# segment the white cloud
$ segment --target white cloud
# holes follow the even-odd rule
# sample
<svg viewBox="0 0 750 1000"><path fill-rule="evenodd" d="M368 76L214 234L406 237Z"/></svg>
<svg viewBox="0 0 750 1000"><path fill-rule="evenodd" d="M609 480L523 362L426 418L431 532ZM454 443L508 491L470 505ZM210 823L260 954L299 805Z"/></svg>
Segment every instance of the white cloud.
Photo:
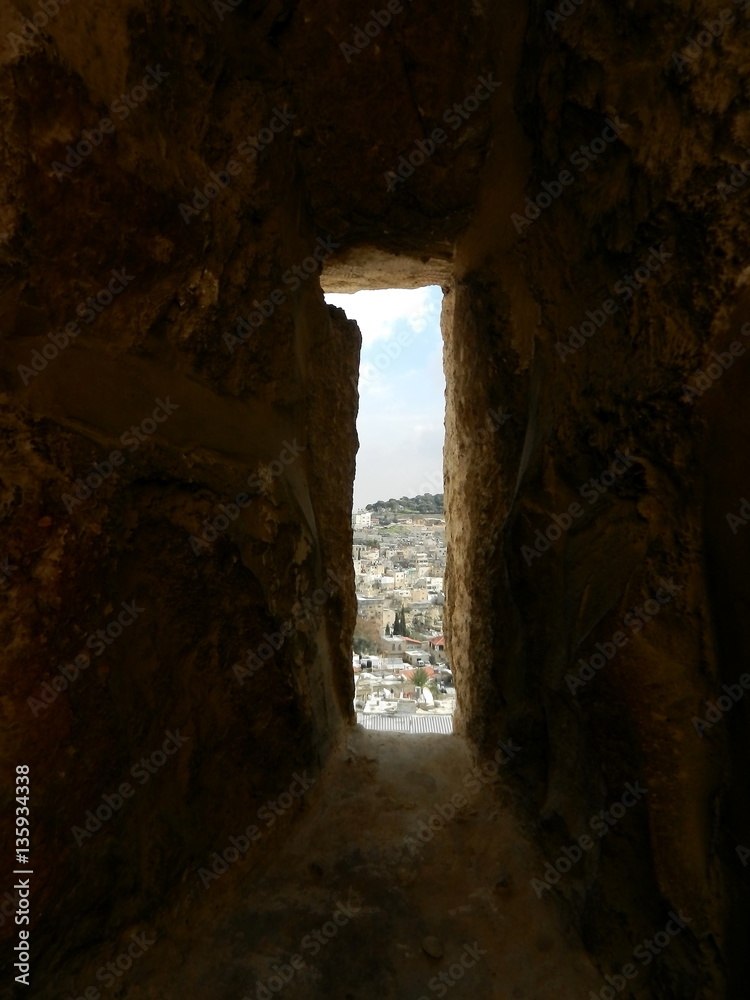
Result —
<svg viewBox="0 0 750 1000"><path fill-rule="evenodd" d="M428 319L434 312L430 287L415 289L393 289L378 291L362 291L351 294L328 294L324 297L327 303L344 309L348 317L357 321L363 338L363 353L379 340L389 340L393 336L396 323L400 320L414 322L422 318Z"/></svg>
<svg viewBox="0 0 750 1000"><path fill-rule="evenodd" d="M360 405L357 427L360 444L358 455L354 494L355 509L380 499L442 492L442 456L444 432L444 402L445 384L442 366L442 341L439 322L442 297L439 287L427 287L411 290L362 291L351 295L327 294L326 302L344 309L348 317L357 321L363 336L360 376ZM395 332L412 332L405 346L397 342L389 344Z"/></svg>

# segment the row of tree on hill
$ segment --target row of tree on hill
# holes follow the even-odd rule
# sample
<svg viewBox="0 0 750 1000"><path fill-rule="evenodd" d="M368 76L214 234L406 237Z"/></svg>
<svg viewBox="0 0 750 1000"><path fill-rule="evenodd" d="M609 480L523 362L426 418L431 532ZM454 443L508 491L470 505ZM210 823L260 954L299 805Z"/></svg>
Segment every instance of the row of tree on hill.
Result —
<svg viewBox="0 0 750 1000"><path fill-rule="evenodd" d="M416 513L424 515L444 515L444 494L438 494L434 495L426 493L413 498L403 497L399 499L392 498L387 501L381 500L373 504L368 504L365 509L374 513L381 513L386 512L402 514L409 513Z"/></svg>

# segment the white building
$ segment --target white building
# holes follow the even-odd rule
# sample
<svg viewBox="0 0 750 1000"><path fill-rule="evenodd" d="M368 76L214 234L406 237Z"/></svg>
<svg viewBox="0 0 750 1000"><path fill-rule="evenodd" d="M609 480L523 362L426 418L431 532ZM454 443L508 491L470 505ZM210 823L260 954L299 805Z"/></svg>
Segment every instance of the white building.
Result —
<svg viewBox="0 0 750 1000"><path fill-rule="evenodd" d="M353 517L353 528L370 528L372 525L372 514L368 511L361 510L355 513Z"/></svg>

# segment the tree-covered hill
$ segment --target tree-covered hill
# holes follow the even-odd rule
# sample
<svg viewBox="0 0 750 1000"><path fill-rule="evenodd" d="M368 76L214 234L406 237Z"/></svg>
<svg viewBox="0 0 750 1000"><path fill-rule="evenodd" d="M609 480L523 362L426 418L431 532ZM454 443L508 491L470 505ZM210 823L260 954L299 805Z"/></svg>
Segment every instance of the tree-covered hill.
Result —
<svg viewBox="0 0 750 1000"><path fill-rule="evenodd" d="M399 499L392 498L388 501L380 500L373 504L368 504L365 509L374 513L412 514L442 516L444 515L443 494L424 494L413 498L403 497Z"/></svg>

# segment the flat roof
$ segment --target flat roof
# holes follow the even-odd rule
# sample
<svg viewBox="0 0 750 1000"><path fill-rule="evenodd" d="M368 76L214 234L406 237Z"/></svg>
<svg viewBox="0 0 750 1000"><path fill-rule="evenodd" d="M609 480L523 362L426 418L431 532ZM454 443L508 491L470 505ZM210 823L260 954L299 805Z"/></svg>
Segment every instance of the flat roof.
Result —
<svg viewBox="0 0 750 1000"><path fill-rule="evenodd" d="M420 734L435 733L449 735L453 733L453 716L449 714L421 715L389 715L382 713L365 713L357 710L357 723L369 730L400 732L411 734Z"/></svg>

